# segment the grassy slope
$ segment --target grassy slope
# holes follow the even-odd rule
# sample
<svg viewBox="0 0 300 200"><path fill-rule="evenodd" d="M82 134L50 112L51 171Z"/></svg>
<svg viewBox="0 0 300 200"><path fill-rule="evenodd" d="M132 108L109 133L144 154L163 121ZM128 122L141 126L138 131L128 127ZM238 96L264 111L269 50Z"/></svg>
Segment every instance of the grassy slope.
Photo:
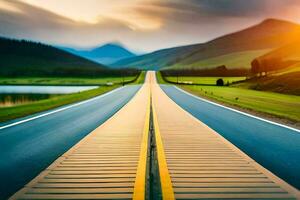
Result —
<svg viewBox="0 0 300 200"><path fill-rule="evenodd" d="M185 65L181 63L177 63L176 65L169 67L178 69L182 68L189 69L194 68L192 69L203 68L213 68L217 66L226 65L227 69L243 68L247 68L247 69L251 68L251 63L255 58L264 54L270 51L270 49L265 49L267 50L261 50L245 51L232 53L207 59L201 60L197 62L190 64Z"/></svg>
<svg viewBox="0 0 300 200"><path fill-rule="evenodd" d="M166 49L160 50L147 54L134 57L133 58L123 59L117 62L112 64L113 65L111 66L124 68L125 67L132 67L140 69L154 70L158 70L159 69L163 66L167 66L172 65L174 64L173 59L174 57L178 57L185 54L186 53L192 51L196 45L192 45L190 46L186 46Z"/></svg>
<svg viewBox="0 0 300 200"><path fill-rule="evenodd" d="M221 78L219 77L178 77L178 81L181 82L190 82L194 84L206 84L211 85L216 84L217 79ZM222 77L223 80L226 85L227 82L230 83L237 81L245 80L247 78L245 77ZM169 80L173 82L175 82L177 81L177 77L168 77L168 81Z"/></svg>
<svg viewBox="0 0 300 200"><path fill-rule="evenodd" d="M259 78L247 81L238 85L238 87L248 88L258 90L269 91L289 94L300 95L300 39L283 46L279 48L269 52L257 58L258 62L263 66L270 62L270 60L274 62L271 66L270 63L269 66L279 68L277 71L273 71L266 77ZM284 64L285 62L296 63L288 67Z"/></svg>
<svg viewBox="0 0 300 200"><path fill-rule="evenodd" d="M142 71L141 73L135 82L131 83L132 84L143 84L145 80L146 72L147 71Z"/></svg>
<svg viewBox="0 0 300 200"><path fill-rule="evenodd" d="M285 73L278 75L276 74L261 78L247 81L236 85L236 87L240 87L245 88L258 90L265 91L275 92L279 93L296 95L300 96L300 71L295 71L293 72Z"/></svg>
<svg viewBox="0 0 300 200"><path fill-rule="evenodd" d="M31 76L38 75L36 76L44 75L69 76L76 75L80 76L85 75L95 75L95 73L102 73L108 70L102 65L86 59L72 54L48 45L43 44L34 42L20 40L16 40L8 39L0 37L0 76L15 76L26 75Z"/></svg>
<svg viewBox="0 0 300 200"><path fill-rule="evenodd" d="M100 87L96 89L86 91L79 93L70 94L66 95L58 96L48 99L34 102L27 104L19 105L11 107L6 107L0 108L0 122L11 120L17 118L22 117L39 112L47 110L58 107L64 105L73 103L91 98L102 94L114 89L118 87L117 85L115 86L106 86Z"/></svg>
<svg viewBox="0 0 300 200"><path fill-rule="evenodd" d="M299 37L300 31L300 25L285 21L272 19L268 19L259 24L243 30L218 38L207 43L204 46L183 59L179 61L184 65L190 64L209 58L211 58L236 52L255 50L271 49L279 47L290 43L294 41Z"/></svg>
<svg viewBox="0 0 300 200"><path fill-rule="evenodd" d="M298 64L295 64L287 68L280 70L276 71L275 74L275 75L279 76L277 75L281 75L295 72L299 72L300 70L300 63L296 63Z"/></svg>
<svg viewBox="0 0 300 200"><path fill-rule="evenodd" d="M182 66L190 66L193 64L212 58L239 52L258 50L271 49L276 48L291 42L291 38L300 33L300 26L296 24L285 21L270 19L250 28L221 37L205 43L160 50L151 53L123 60L113 64L114 66L127 67L137 67L141 69L160 69L166 67L173 66L179 63Z"/></svg>
<svg viewBox="0 0 300 200"><path fill-rule="evenodd" d="M279 58L286 61L291 60L296 60L300 62L300 42L299 35L296 37L299 39L288 44L274 50L267 53L266 54L259 57L258 60L262 61L267 59L278 58Z"/></svg>
<svg viewBox="0 0 300 200"><path fill-rule="evenodd" d="M69 104L85 100L105 93L114 89L120 86L121 85L115 85L111 86L102 86L96 89L86 91L78 93L63 95L58 96L48 99L34 102L27 104L19 105L11 107L6 107L0 108L0 122L6 121L22 117L39 112L51 109L68 104ZM143 82L144 81L145 73L141 73L140 77L133 83L138 84L139 84Z"/></svg>
<svg viewBox="0 0 300 200"><path fill-rule="evenodd" d="M241 88L229 87L205 86L199 86L185 85L180 87L196 95L218 101L223 103L242 108L254 111L256 112L269 114L280 118L284 118L294 122L300 122L300 96L288 95L281 94L269 92L265 92L246 89ZM157 79L160 83L164 83L159 73Z"/></svg>
<svg viewBox="0 0 300 200"><path fill-rule="evenodd" d="M100 85L105 84L111 82L117 84L122 82L122 77L108 77L94 78L68 77L60 77L62 78L54 77L20 77L16 78L0 77L0 85ZM124 77L124 80L127 81L131 80L135 78L134 76L130 76L128 77Z"/></svg>

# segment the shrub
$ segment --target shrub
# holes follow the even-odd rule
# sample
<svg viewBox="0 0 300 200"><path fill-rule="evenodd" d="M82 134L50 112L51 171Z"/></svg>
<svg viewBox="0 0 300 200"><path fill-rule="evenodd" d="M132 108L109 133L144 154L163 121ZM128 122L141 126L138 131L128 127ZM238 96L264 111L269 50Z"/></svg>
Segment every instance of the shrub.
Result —
<svg viewBox="0 0 300 200"><path fill-rule="evenodd" d="M217 86L224 86L224 83L223 78L222 80L221 78L217 80L216 83Z"/></svg>

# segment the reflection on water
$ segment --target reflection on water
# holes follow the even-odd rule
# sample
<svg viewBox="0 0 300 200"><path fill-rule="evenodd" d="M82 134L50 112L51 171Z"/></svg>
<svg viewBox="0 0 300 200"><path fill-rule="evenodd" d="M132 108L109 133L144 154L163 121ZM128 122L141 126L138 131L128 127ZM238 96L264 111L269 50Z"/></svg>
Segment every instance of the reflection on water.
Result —
<svg viewBox="0 0 300 200"><path fill-rule="evenodd" d="M97 86L15 86L5 85L1 85L0 88L0 94L29 94L27 93L34 94L66 94L79 92L97 88Z"/></svg>
<svg viewBox="0 0 300 200"><path fill-rule="evenodd" d="M40 100L47 99L58 95L48 94L0 94L0 107L6 107L13 106L15 105L28 103Z"/></svg>
<svg viewBox="0 0 300 200"><path fill-rule="evenodd" d="M6 107L11 106L28 103L32 102L51 98L51 97L63 94L67 94L79 92L83 91L97 88L97 86L19 86L1 85L0 88L0 107Z"/></svg>

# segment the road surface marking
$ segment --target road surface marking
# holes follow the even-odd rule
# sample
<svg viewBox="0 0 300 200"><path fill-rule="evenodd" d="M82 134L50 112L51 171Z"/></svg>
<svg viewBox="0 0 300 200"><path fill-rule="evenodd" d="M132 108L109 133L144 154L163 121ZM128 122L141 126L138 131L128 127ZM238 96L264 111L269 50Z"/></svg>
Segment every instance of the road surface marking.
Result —
<svg viewBox="0 0 300 200"><path fill-rule="evenodd" d="M150 118L150 110L151 102L150 97L151 99L150 88L150 84L146 82L145 84L147 88L147 90L149 90L148 94L149 94L147 98L148 98L147 109L146 114L145 123L143 131L143 135L140 153L138 166L137 171L137 173L134 186L133 199L136 200L144 200L146 197L146 181L147 176L146 174L147 170L147 166L148 146Z"/></svg>
<svg viewBox="0 0 300 200"><path fill-rule="evenodd" d="M160 179L162 196L163 200L171 200L175 199L171 180L166 160L163 143L161 137L160 130L157 118L156 110L155 105L153 98L153 94L154 95L151 91L152 97L152 104L153 120L155 136L158 163ZM154 78L153 73L151 73L151 80L152 86L151 84L151 89L152 91L153 84Z"/></svg>
<svg viewBox="0 0 300 200"><path fill-rule="evenodd" d="M192 97L208 103L224 108L235 112L243 115L257 119L271 124L275 125L292 130L300 133L300 130L296 128L295 128L282 124L272 121L256 116L231 108L214 102L208 100L197 96L190 93L176 86L174 86L176 89Z"/></svg>
<svg viewBox="0 0 300 200"><path fill-rule="evenodd" d="M112 93L119 91L119 90L123 88L122 87L118 88L108 92L101 95L87 100L72 104L68 106L64 106L63 108L56 109L52 111L36 116L26 119L9 124L5 125L0 127L0 131L1 130L18 125L26 122L34 120L40 118L56 113L72 108L90 102L104 97Z"/></svg>

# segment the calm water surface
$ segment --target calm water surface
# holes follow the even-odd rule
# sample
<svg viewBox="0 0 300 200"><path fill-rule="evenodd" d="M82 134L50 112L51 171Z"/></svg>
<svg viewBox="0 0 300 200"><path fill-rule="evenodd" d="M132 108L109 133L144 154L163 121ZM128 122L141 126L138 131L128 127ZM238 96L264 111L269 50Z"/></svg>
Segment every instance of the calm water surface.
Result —
<svg viewBox="0 0 300 200"><path fill-rule="evenodd" d="M79 92L94 89L98 87L96 86L25 86L14 86L2 85L4 86L0 86L0 94L24 94L28 93L33 94L67 94Z"/></svg>
<svg viewBox="0 0 300 200"><path fill-rule="evenodd" d="M3 85L1 86L0 87L0 107L6 107L18 105L32 102L51 98L56 96L59 95L67 94L80 92L88 90L97 88L97 86L13 86Z"/></svg>

